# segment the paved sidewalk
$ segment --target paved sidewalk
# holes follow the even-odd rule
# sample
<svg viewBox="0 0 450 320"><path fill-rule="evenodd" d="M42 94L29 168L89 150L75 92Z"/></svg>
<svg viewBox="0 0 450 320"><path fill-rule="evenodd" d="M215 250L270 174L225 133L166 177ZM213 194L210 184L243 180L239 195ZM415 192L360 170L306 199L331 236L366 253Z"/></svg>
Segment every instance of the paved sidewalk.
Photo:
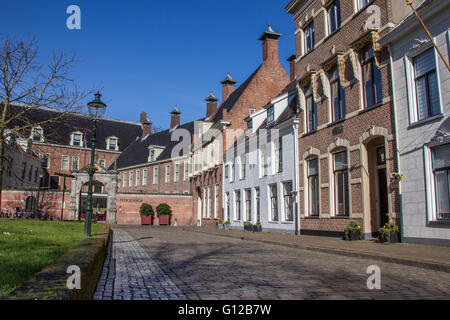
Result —
<svg viewBox="0 0 450 320"><path fill-rule="evenodd" d="M392 244L388 243L377 243L373 240L345 241L338 238L313 236L298 236L290 234L272 233L263 232L259 233L250 232L242 230L220 230L211 226L206 226L202 227L182 227L183 230L239 239L281 245L296 248L343 255L364 258L373 258L385 261L436 270L450 273L450 248L425 245L420 245L405 243Z"/></svg>
<svg viewBox="0 0 450 320"><path fill-rule="evenodd" d="M154 261L139 244L127 231L120 229L113 229L113 236L109 246L103 269L94 296L94 300L176 300L187 299L181 291L172 281L169 277Z"/></svg>

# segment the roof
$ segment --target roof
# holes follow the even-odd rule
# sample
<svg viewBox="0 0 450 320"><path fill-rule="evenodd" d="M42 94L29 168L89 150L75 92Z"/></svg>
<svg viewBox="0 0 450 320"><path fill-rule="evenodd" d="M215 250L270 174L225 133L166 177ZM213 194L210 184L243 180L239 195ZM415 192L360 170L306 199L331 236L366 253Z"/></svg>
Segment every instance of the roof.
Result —
<svg viewBox="0 0 450 320"><path fill-rule="evenodd" d="M165 148L160 155L154 161L160 161L172 158L172 151L175 146L181 142L179 141L172 141L171 139L173 130L168 129L163 131L152 134L145 137L137 137L116 159L117 168L119 169L148 163L149 147L153 145L161 146ZM178 126L177 129L185 129L189 132L191 137L194 133L195 120ZM178 156L187 156L189 153L183 154L175 155ZM183 148L182 152L186 151Z"/></svg>
<svg viewBox="0 0 450 320"><path fill-rule="evenodd" d="M213 122L217 122L223 119L223 110L225 110L230 111L239 99L250 83L251 81L260 69L262 65L260 65L239 87L232 92L226 100L222 103L217 111L214 115L211 120Z"/></svg>
<svg viewBox="0 0 450 320"><path fill-rule="evenodd" d="M57 121L42 125L45 142L47 143L63 145L70 145L71 133L78 131L85 133L89 147L92 136L93 122L87 115L79 113L70 113ZM96 132L97 148L105 150L107 149L106 141L108 137L114 136L119 139L119 150L124 150L129 144L133 142L136 137L142 135L142 125L139 123L103 118L98 122ZM8 126L11 130L16 126L22 126L28 123L38 123L58 116L62 112L54 110L42 108L37 108L29 111L22 117L11 122ZM16 112L17 108L23 108L20 106L9 107L12 113ZM29 136L31 132L31 128L24 134Z"/></svg>

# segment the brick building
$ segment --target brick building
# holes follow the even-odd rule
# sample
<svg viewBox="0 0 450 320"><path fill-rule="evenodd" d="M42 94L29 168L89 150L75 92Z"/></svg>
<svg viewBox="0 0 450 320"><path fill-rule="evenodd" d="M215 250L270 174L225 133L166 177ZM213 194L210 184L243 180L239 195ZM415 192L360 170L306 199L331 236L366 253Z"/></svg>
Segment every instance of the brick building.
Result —
<svg viewBox="0 0 450 320"><path fill-rule="evenodd" d="M206 99L207 103L207 112L204 120L197 123L194 136L191 160L192 165L191 176L194 215L199 225L212 224L222 217L222 170L222 156L225 152L243 132L247 125L244 119L253 112L258 111L275 97L289 82L289 77L279 61L278 52L278 40L281 34L274 32L270 25L268 29L259 38L262 43L263 55L263 63L235 90L236 81L231 78L230 73L222 82L222 103L217 107L217 99L212 95Z"/></svg>
<svg viewBox="0 0 450 320"><path fill-rule="evenodd" d="M385 34L409 12L404 1L364 0L307 1L303 0L292 0L286 7L287 12L293 15L296 28L296 72L300 109L299 137L300 225L302 234L340 235L351 219L360 222L365 238L373 236L383 224L392 219L399 219L398 185L391 176L397 170L392 103L389 57L387 49L379 45L378 38ZM377 13L373 16L374 9Z"/></svg>

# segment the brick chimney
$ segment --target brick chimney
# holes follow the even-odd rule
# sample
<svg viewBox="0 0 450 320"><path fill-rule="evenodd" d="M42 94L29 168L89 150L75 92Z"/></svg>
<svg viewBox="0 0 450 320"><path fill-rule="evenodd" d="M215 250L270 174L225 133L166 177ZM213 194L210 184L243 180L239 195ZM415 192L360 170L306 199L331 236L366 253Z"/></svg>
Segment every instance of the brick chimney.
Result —
<svg viewBox="0 0 450 320"><path fill-rule="evenodd" d="M222 88L222 104L234 90L235 89L234 86L237 82L231 78L230 73L228 73L226 78L223 81L219 82L223 85Z"/></svg>
<svg viewBox="0 0 450 320"><path fill-rule="evenodd" d="M151 134L151 127L152 123L148 120L146 112L142 112L140 115L140 122L142 125L142 138L144 138L146 136Z"/></svg>
<svg viewBox="0 0 450 320"><path fill-rule="evenodd" d="M290 64L290 79L291 81L295 79L296 75L295 76L296 69L296 65L295 58L296 60L296 55L291 55L287 60Z"/></svg>
<svg viewBox="0 0 450 320"><path fill-rule="evenodd" d="M272 29L270 23L267 30L259 37L259 40L263 41L263 63L266 63L275 62L279 61L278 52L278 38L282 35L279 33L277 33Z"/></svg>
<svg viewBox="0 0 450 320"><path fill-rule="evenodd" d="M170 112L171 116L171 122L170 129L176 128L175 127L180 125L180 116L181 112L178 109L176 105L173 110Z"/></svg>
<svg viewBox="0 0 450 320"><path fill-rule="evenodd" d="M214 96L213 92L212 90L209 97L204 100L207 101L206 118L209 119L217 110L217 102L219 99Z"/></svg>

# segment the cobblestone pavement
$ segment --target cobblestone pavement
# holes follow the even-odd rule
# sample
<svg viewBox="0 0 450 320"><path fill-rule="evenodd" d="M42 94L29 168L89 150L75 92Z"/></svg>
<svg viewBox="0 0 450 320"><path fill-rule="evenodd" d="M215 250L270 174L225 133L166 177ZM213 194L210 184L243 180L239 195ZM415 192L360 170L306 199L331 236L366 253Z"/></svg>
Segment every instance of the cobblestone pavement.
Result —
<svg viewBox="0 0 450 320"><path fill-rule="evenodd" d="M119 229L115 229L109 247L108 252L102 272L94 296L94 300L174 300L187 299L181 291L171 280L167 274L160 268L138 243L125 230Z"/></svg>
<svg viewBox="0 0 450 320"><path fill-rule="evenodd" d="M127 278L128 298L134 298L133 293L140 281L149 286L154 285L149 279L156 279L162 293L167 282L169 288L180 290L186 299L314 299L450 299L450 273L380 261L312 251L253 241L244 241L239 239L182 230L178 228L166 227L114 226L115 237L125 234L124 229L136 240L124 245L117 241L115 253L119 252L124 256L116 261L116 270L122 270L121 275L116 274L114 286L108 285L108 279L114 278L114 274L103 274L99 284L109 295L101 295L115 299L116 291L107 288L115 288ZM367 285L367 267L376 264L381 270L381 290L368 290ZM146 279L143 275L147 268L154 268ZM151 287L145 287L149 298L152 298ZM125 263L133 262L129 268L119 265ZM137 250L136 241L141 245ZM140 259L144 260L141 264L137 263ZM146 250L146 256L141 250Z"/></svg>

